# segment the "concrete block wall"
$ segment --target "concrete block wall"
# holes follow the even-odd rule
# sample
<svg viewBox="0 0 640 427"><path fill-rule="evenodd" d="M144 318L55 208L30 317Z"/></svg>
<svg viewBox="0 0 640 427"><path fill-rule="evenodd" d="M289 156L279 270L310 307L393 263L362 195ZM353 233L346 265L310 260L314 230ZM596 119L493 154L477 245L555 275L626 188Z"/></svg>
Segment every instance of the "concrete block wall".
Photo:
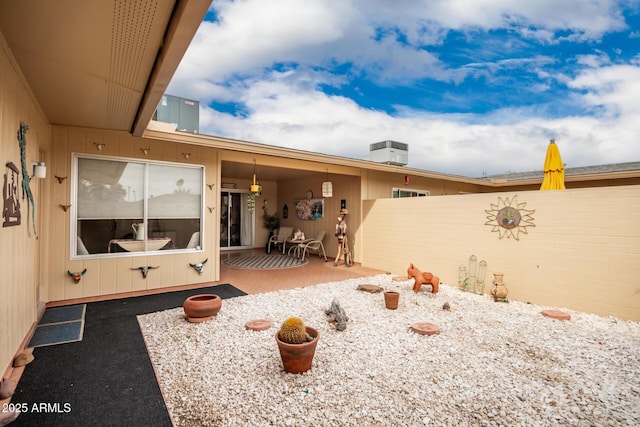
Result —
<svg viewBox="0 0 640 427"><path fill-rule="evenodd" d="M640 186L622 186L552 191L528 191L513 193L472 194L418 198L369 200L363 202L363 218L361 230L363 265L403 275L411 261L420 269L439 275L444 283L457 287L459 265L467 265L471 253L488 263L484 292L490 292L494 272L503 272L510 299L536 304L566 308L600 315L640 321ZM509 233L495 221L496 213L504 206L514 206L524 215L521 224Z"/></svg>

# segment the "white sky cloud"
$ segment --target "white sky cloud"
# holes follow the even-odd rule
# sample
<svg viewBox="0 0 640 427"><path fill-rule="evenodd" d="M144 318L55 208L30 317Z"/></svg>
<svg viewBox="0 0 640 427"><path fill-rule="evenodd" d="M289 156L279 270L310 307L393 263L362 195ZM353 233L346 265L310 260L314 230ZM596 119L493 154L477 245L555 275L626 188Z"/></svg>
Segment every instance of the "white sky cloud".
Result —
<svg viewBox="0 0 640 427"><path fill-rule="evenodd" d="M629 53L630 46L608 46L604 36L627 32L630 39L640 31L626 23L622 5L639 2L592 0L522 2L517 0L437 1L330 0L309 2L290 0L214 1L218 22L203 22L167 93L201 101L201 133L356 158L367 158L370 143L391 139L409 144L409 166L470 176L541 169L549 139L556 138L563 160L569 167L640 160L640 101L640 50L636 45L633 60L611 57ZM434 91L434 104L464 105L485 98L492 108L446 111L430 108L430 97L413 99L412 86ZM374 94L373 85L388 97L387 108L367 107L363 99ZM209 103L236 103L241 113L215 111ZM505 98L546 95L553 100L515 103ZM503 104L500 94L486 92L492 84L505 85ZM449 40L454 29L462 41ZM448 85L445 90L432 89L439 83ZM510 73L524 73L530 82ZM490 32L503 32L504 38L493 36ZM402 89L397 95L389 95L394 88ZM562 42L564 49L552 50Z"/></svg>

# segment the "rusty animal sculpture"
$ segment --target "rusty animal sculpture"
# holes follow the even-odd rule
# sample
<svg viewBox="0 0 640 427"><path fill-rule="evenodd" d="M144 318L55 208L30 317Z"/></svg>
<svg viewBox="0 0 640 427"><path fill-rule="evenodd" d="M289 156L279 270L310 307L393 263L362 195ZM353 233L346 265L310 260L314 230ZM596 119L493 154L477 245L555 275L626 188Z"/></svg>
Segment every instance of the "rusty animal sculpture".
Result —
<svg viewBox="0 0 640 427"><path fill-rule="evenodd" d="M150 269L156 269L160 267L158 266L154 266L156 267L150 266L139 266L141 267L135 267L130 269L133 270L140 270L142 274L143 278L147 279L146 278Z"/></svg>
<svg viewBox="0 0 640 427"><path fill-rule="evenodd" d="M75 284L78 284L82 277L87 271L86 267L85 269L80 272L77 272L73 273L69 271L68 270L68 275L72 277L74 281Z"/></svg>
<svg viewBox="0 0 640 427"><path fill-rule="evenodd" d="M200 275L202 275L204 269L204 265L208 260L208 258L206 259L200 263L195 264L191 263L188 264L195 269L198 273Z"/></svg>
<svg viewBox="0 0 640 427"><path fill-rule="evenodd" d="M420 289L423 284L430 284L432 287L432 293L437 293L439 288L439 278L431 273L427 272L422 272L411 263L407 271L408 278L414 278L415 282L413 288L414 293L418 293Z"/></svg>

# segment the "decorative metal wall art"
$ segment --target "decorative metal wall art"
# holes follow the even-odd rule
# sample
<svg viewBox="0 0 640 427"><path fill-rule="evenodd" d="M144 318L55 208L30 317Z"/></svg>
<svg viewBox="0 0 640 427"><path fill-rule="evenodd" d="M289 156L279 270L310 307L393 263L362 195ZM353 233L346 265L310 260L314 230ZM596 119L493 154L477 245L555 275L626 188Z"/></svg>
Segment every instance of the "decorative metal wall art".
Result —
<svg viewBox="0 0 640 427"><path fill-rule="evenodd" d="M34 198L30 188L30 179L26 164L26 133L29 128L24 122L20 122L20 126L17 134L21 155L22 181L22 198L28 197L28 201L31 205L32 220L32 224L34 235L38 238L35 225L35 207Z"/></svg>
<svg viewBox="0 0 640 427"><path fill-rule="evenodd" d="M20 201L19 200L18 189L19 169L12 162L6 163L6 171L4 175L3 190L3 198L4 202L3 207L3 227L6 227L20 225L21 221Z"/></svg>
<svg viewBox="0 0 640 427"><path fill-rule="evenodd" d="M535 227L533 215L536 210L525 210L526 202L518 203L516 194L511 199L498 197L498 204L491 204L491 210L485 210L487 215L485 225L493 226L491 232L498 232L500 240L505 237L519 240L520 233L527 234L527 227Z"/></svg>

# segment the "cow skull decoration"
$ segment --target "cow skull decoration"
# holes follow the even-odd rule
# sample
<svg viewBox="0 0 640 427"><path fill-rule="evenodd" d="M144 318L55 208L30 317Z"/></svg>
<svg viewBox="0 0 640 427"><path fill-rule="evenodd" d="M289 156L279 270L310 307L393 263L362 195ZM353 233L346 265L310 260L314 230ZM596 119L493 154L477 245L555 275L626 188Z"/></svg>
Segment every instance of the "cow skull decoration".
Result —
<svg viewBox="0 0 640 427"><path fill-rule="evenodd" d="M158 266L155 267L151 266L139 266L141 267L135 267L130 269L133 270L140 270L142 274L143 278L145 278L145 280L150 269L156 269L160 267Z"/></svg>
<svg viewBox="0 0 640 427"><path fill-rule="evenodd" d="M196 264L190 263L188 264L195 269L198 273L200 275L202 275L204 269L204 265L208 260L208 258L206 259L200 263Z"/></svg>
<svg viewBox="0 0 640 427"><path fill-rule="evenodd" d="M86 267L83 271L79 272L71 273L73 272L68 271L68 275L72 277L74 281L75 284L78 284L82 277L87 271Z"/></svg>

